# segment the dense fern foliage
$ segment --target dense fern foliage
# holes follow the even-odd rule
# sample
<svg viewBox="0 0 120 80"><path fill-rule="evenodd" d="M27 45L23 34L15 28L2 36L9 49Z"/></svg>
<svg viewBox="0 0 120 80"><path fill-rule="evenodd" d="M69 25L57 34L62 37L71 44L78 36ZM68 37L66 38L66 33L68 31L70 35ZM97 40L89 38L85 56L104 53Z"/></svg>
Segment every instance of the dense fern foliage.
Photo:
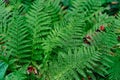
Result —
<svg viewBox="0 0 120 80"><path fill-rule="evenodd" d="M107 5L113 4L118 5L119 3L115 1L99 0L101 1L93 0L1 0L0 3L0 80L120 80L120 49L120 13L118 13L119 10L113 13L111 13Z"/></svg>

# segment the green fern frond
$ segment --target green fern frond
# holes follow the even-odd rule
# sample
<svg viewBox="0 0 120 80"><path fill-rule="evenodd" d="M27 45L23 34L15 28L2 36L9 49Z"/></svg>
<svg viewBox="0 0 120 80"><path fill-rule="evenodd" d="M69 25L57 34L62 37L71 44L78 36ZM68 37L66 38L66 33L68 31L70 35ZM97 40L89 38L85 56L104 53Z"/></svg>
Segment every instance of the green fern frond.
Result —
<svg viewBox="0 0 120 80"><path fill-rule="evenodd" d="M40 64L42 59L43 59L44 55L43 53L44 53L42 49L42 45L41 45L46 38L52 28L51 23L51 19L49 15L46 11L45 8L45 4L46 4L48 3L44 0L36 0L31 7L31 8L27 15L26 15L27 17L28 27L30 35L31 44L32 50L32 58L33 62L35 60L39 61Z"/></svg>
<svg viewBox="0 0 120 80"><path fill-rule="evenodd" d="M32 6L31 5L31 9L28 13L27 17L27 21L29 24L28 26L30 31L32 32L30 32L32 39L33 39L31 43L33 44L31 44L32 46L32 52L34 53L33 56L34 54L33 58L35 59L39 59L35 57L39 57L40 59L38 60L42 60L44 56L44 53L42 49L42 45L47 37L50 33L53 28L57 28L55 27L59 24L61 24L62 20L64 24L64 22L62 18L62 13L63 15L61 8L59 4L60 2L60 0L52 1L53 0L48 1L42 0L36 0ZM55 4L52 4L53 3Z"/></svg>
<svg viewBox="0 0 120 80"><path fill-rule="evenodd" d="M92 73L93 74L95 72L102 76L104 76L103 73L107 73L105 74L109 73L102 67L106 66L100 62L98 65L97 61L98 63L100 59L101 61L101 57L103 59L101 55L103 55L97 51L96 51L94 47L91 48L85 48L75 49L74 51L70 50L69 50L67 54L59 53L59 55L57 61L55 61L52 63L50 63L50 67L51 66L49 69L50 71L49 75L50 73L50 78L54 80L73 80L73 79L77 80L81 80L83 78L81 77L88 78L86 77ZM101 67L100 65L101 63Z"/></svg>
<svg viewBox="0 0 120 80"><path fill-rule="evenodd" d="M9 18L11 15L12 14L8 11L7 10L4 3L1 1L0 2L0 45L5 44L6 40L5 41L6 35L6 34L8 31L9 21L10 23L10 18Z"/></svg>
<svg viewBox="0 0 120 80"><path fill-rule="evenodd" d="M72 11L76 11L75 12L77 11L79 13L84 13L85 17L86 15L86 20L90 20L90 18L94 17L94 15L104 10L103 9L101 6L101 4L102 6L101 1L91 0L74 0L72 3L73 9L72 7Z"/></svg>
<svg viewBox="0 0 120 80"><path fill-rule="evenodd" d="M8 34L8 39L7 37L8 41L7 44L8 50L12 50L12 56L11 57L19 60L17 61L20 63L26 63L30 62L30 58L28 57L32 56L30 54L30 44L29 46L30 40L27 39L29 38L27 38L29 34L28 33L27 26L26 28L24 17L17 14L16 15L17 12L14 14L13 15L11 23L9 27ZM25 61L22 61L23 60Z"/></svg>
<svg viewBox="0 0 120 80"><path fill-rule="evenodd" d="M119 74L120 76L120 71L119 66L120 68L120 62L119 61L120 57L117 57L116 59L115 57L114 64L112 64L112 66L109 71L110 75L109 73L109 80L119 80L120 78Z"/></svg>
<svg viewBox="0 0 120 80"><path fill-rule="evenodd" d="M111 68L108 70L109 74L107 78L109 80L119 80L120 78L119 74L120 76L120 67L119 69L120 65L120 60L119 62L120 58L120 48L118 47L117 47L115 48L113 54L114 52L114 56L110 57L110 59L115 63L110 63Z"/></svg>

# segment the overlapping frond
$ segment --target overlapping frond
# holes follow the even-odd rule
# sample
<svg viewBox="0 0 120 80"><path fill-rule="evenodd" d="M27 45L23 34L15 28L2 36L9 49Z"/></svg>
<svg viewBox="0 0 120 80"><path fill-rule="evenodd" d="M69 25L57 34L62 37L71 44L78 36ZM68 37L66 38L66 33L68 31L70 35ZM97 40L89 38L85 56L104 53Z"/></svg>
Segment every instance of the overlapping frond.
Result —
<svg viewBox="0 0 120 80"><path fill-rule="evenodd" d="M83 78L87 79L87 76L91 76L91 78L95 80L94 72L95 74L95 72L102 76L104 76L103 73L106 73L107 75L107 71L102 67L107 66L104 63L100 62L99 61L102 59L107 62L109 62L109 59L106 57L104 60L103 56L100 55L104 55L104 54L97 51L96 51L94 47L88 48L87 48L83 47L85 48L75 49L72 51L73 50L68 50L68 51L67 55L65 52L65 54L61 52L61 54L60 52L57 60L58 61L53 61L53 63L50 63L50 74L49 72L51 79L56 80L81 80ZM98 65L98 62L100 63Z"/></svg>
<svg viewBox="0 0 120 80"><path fill-rule="evenodd" d="M32 55L33 60L37 59L38 60L42 60L43 58L43 52L41 44L43 43L43 41L49 33L50 29L51 31L51 25L50 27L51 22L51 18L49 17L47 12L45 12L45 7L46 1L44 0L36 0L32 6L31 7L32 9L28 12L27 17L28 26L29 32L31 36L30 39L31 39L31 43L33 56Z"/></svg>
<svg viewBox="0 0 120 80"><path fill-rule="evenodd" d="M3 71L3 73L0 72L0 76L3 80L3 76L7 75L5 80L16 79L24 80L28 79L37 80L81 80L87 80L91 79L95 80L99 80L102 78L110 80L119 80L119 53L120 31L119 32L120 27L119 22L120 22L119 15L115 18L104 14L104 9L101 5L105 2L102 0L99 1L95 0L68 0L68 4L64 3L64 0L34 0L30 4L31 0L16 0L12 0L7 4L5 6L4 2L0 1L0 71ZM114 51L113 48L119 48ZM118 63L118 64L112 63L112 61ZM6 70L8 72L5 74Z"/></svg>
<svg viewBox="0 0 120 80"><path fill-rule="evenodd" d="M28 26L30 31L32 42L31 41L33 56L34 54L33 58L35 59L42 60L44 56L44 53L42 49L42 45L47 37L50 33L53 28L56 28L57 24L58 24L62 23L60 22L62 19L61 20L62 16L61 14L63 14L61 11L60 4L59 6L60 1L59 0L55 1L52 0L50 1L43 0L39 1L41 0L36 0L32 6L31 5L32 9L28 12L27 19L28 24L29 22L29 26ZM35 58L38 57L40 58Z"/></svg>

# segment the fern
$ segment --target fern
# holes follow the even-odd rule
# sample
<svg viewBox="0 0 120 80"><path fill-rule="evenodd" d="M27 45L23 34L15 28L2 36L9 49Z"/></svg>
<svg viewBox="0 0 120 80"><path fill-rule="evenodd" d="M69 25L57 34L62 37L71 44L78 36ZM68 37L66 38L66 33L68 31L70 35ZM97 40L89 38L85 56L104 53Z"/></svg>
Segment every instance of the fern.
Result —
<svg viewBox="0 0 120 80"><path fill-rule="evenodd" d="M112 66L109 71L110 75L109 73L108 79L111 80L119 80L120 79L119 75L120 75L119 69L120 63L119 61L120 57L116 56L112 59L114 60L114 64L110 65ZM115 63L116 61L117 63L118 64ZM116 58L115 59L115 57L116 57Z"/></svg>
<svg viewBox="0 0 120 80"><path fill-rule="evenodd" d="M32 0L34 1L29 0L23 1L25 0L10 0L10 3L7 4L1 1L0 2L0 72L0 79L11 80L13 79L18 80L85 80L91 80L89 79L98 80L119 80L119 42L120 42L119 37L120 34L119 29L119 15L115 17L107 15L103 12L108 8L102 6L106 2L103 0L99 1L93 0L68 0L69 4L65 3L65 0ZM118 63L116 66L115 63Z"/></svg>
<svg viewBox="0 0 120 80"><path fill-rule="evenodd" d="M9 24L8 24L10 20L9 16L12 14L5 8L5 4L1 1L0 2L0 6L1 4L0 9L0 45L4 44L6 42L5 39L8 28Z"/></svg>
<svg viewBox="0 0 120 80"><path fill-rule="evenodd" d="M112 80L119 80L120 78L118 75L120 74L119 69L120 63L119 62L120 56L119 52L120 54L119 44L119 40L117 36L118 43L112 48L112 53L114 57L111 57L111 59L115 62L111 64L110 63L111 67L108 71L109 71L109 74L107 79ZM114 22L113 28L114 27L113 31L115 31L116 35L119 36L119 26L118 28L119 24L116 24L119 22L119 16L117 17L118 19L117 18ZM117 63L117 64L116 65L116 63Z"/></svg>
<svg viewBox="0 0 120 80"><path fill-rule="evenodd" d="M33 62L35 60L39 61L40 64L41 62L41 61L43 58L44 54L43 53L45 52L43 52L41 44L43 43L43 41L49 33L50 29L51 31L51 27L50 25L51 19L48 15L48 13L46 13L44 7L45 9L45 5L44 3L45 1L43 0L39 1L41 0L36 0L33 5L32 8L28 13L27 17L27 21L29 24L29 26L28 26L30 33L29 31L31 38L30 37L31 42L32 54L32 58Z"/></svg>
<svg viewBox="0 0 120 80"><path fill-rule="evenodd" d="M14 63L18 63L18 65L20 65L24 63L29 63L30 62L30 58L28 57L32 56L28 53L30 53L30 48L29 50L30 44L29 46L30 40L27 39L28 35L27 27L26 26L24 21L24 17L20 16L17 15L17 12L13 13L13 15L12 19L8 32L8 37L9 35L8 39L9 41L7 43L8 49L11 50L12 50L11 58L14 58L18 60Z"/></svg>
<svg viewBox="0 0 120 80"><path fill-rule="evenodd" d="M100 53L93 48L81 48L79 49L78 49L73 50L75 51L69 50L67 54L59 53L60 55L58 56L58 60L52 63L50 63L51 66L49 70L50 70L51 73L50 74L51 79L58 80L74 80L72 79L79 80L83 78L81 77L87 78L88 75L94 76L91 78L96 79L93 77L95 76L90 74L93 74L93 70L94 71L103 76L103 73L101 72L106 72L104 73L108 72L104 69L103 70L103 66L99 66L100 65L96 63L102 58L99 57L103 54L101 53ZM97 72L96 68L98 65L99 67ZM100 63L103 65L105 64ZM94 69L95 67L96 69ZM107 58L106 59L107 61Z"/></svg>

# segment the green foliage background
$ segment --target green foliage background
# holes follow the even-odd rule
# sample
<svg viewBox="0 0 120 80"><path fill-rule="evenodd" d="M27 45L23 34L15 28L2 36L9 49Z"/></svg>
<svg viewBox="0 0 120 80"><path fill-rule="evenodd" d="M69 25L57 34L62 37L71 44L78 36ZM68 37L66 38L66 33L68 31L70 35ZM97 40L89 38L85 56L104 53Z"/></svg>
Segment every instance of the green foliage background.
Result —
<svg viewBox="0 0 120 80"><path fill-rule="evenodd" d="M94 0L1 0L0 3L0 80L92 80L120 80L120 40L120 24L119 1L109 0L98 0L100 1ZM33 69L31 73L28 69L31 65Z"/></svg>

